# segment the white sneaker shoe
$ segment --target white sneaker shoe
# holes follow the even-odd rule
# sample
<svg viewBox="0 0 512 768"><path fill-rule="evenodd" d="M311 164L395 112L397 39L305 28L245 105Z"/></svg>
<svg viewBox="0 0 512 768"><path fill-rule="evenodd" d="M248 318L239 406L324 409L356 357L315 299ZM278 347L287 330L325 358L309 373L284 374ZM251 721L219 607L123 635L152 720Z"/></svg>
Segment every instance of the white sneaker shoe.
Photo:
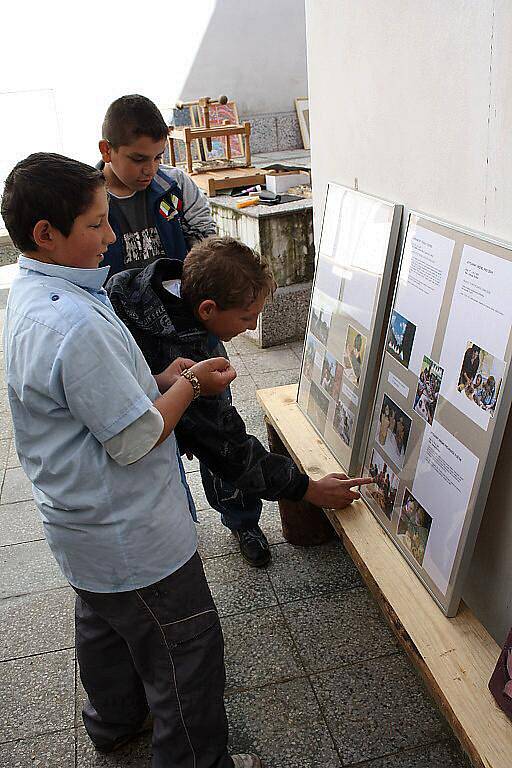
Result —
<svg viewBox="0 0 512 768"><path fill-rule="evenodd" d="M232 761L233 759L234 768L262 768L262 765L260 759L257 755L251 754L237 754L231 755Z"/></svg>

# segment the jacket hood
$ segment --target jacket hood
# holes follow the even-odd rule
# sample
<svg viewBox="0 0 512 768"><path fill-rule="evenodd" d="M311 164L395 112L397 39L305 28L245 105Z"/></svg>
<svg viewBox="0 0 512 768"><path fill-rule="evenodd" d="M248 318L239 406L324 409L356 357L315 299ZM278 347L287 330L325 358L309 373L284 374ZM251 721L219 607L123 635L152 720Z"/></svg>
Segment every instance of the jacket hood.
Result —
<svg viewBox="0 0 512 768"><path fill-rule="evenodd" d="M187 337L196 339L200 336L207 337L207 332L195 318L191 309L181 298L172 294L162 285L163 281L181 279L183 264L180 260L161 258L141 269L123 270L109 279L105 287L117 315L131 328L137 328L145 333L158 336L176 336L182 339Z"/></svg>

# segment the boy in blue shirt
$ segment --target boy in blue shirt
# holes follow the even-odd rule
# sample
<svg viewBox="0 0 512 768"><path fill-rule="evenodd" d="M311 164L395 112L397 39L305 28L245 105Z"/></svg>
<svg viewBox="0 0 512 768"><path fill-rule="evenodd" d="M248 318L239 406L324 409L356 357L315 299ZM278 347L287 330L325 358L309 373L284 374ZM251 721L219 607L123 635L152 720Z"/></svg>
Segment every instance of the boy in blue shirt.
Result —
<svg viewBox="0 0 512 768"><path fill-rule="evenodd" d="M255 755L227 755L227 722L223 702L224 679L223 642L218 616L196 550L196 535L178 468L173 428L195 397L221 393L236 375L226 359L218 358L198 363L180 358L154 377L128 329L115 314L102 287L109 269L98 265L115 236L109 224L104 174L86 165L55 154L37 153L18 163L6 180L0 211L13 242L20 248L19 276L13 283L6 310L5 349L8 396L13 418L16 447L23 469L29 477L50 548L76 594L76 647L82 680L88 696L83 712L85 727L98 750L113 751L141 729L150 709L153 716L153 767L255 768L261 764Z"/></svg>

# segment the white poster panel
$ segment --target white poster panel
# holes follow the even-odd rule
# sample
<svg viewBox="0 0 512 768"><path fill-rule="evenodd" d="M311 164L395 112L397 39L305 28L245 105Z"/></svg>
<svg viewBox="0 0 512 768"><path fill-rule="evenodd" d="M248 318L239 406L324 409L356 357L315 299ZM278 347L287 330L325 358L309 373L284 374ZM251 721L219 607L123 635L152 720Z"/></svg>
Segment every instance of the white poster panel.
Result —
<svg viewBox="0 0 512 768"><path fill-rule="evenodd" d="M333 255L341 210L341 206L345 191L344 188L337 185L329 185L327 192L319 252L332 259Z"/></svg>
<svg viewBox="0 0 512 768"><path fill-rule="evenodd" d="M307 331L307 339L300 379L298 404L346 471L353 474L361 469L363 445L368 428L366 415L368 406L375 390L374 372L383 343L383 327L396 254L396 245L401 215L401 207L331 182L328 187Z"/></svg>
<svg viewBox="0 0 512 768"><path fill-rule="evenodd" d="M512 275L512 263L466 244L463 251L441 355L441 364L445 369L440 393L455 406L484 429L488 428L489 420L494 412L504 373L504 360L512 322L512 302L511 297Z"/></svg>
<svg viewBox="0 0 512 768"><path fill-rule="evenodd" d="M420 503L431 519L429 532L422 566L443 594L447 590L479 462L478 458L435 420L431 426L425 429L412 490L413 495Z"/></svg>
<svg viewBox="0 0 512 768"><path fill-rule="evenodd" d="M423 355L430 355L443 299L454 246L454 240L414 224L411 219L404 248L398 288L394 308L407 322L415 327L414 336L410 358L403 364L419 376Z"/></svg>

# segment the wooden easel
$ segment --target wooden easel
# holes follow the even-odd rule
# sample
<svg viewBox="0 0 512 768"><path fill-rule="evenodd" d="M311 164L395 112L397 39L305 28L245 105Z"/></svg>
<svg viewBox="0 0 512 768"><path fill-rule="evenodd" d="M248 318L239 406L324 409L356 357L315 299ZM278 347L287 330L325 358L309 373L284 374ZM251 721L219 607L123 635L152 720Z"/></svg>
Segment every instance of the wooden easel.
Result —
<svg viewBox="0 0 512 768"><path fill-rule="evenodd" d="M251 167L251 155L250 140L251 126L249 122L235 123L225 120L222 126L212 126L210 118L210 106L217 104L225 105L229 102L227 96L219 96L218 100L206 97L186 102L177 102L176 109L189 108L193 120L197 125L179 127L173 126L169 127L169 149L171 165L176 165L176 151L174 143L177 140L185 142L186 168L188 173L193 176L197 184L210 196L214 196L218 190L247 185L265 183L265 174L259 169ZM200 149L200 154L204 155L203 146L208 151L212 151L212 138L222 138L224 147L224 158L214 161L203 160L194 162L192 152L192 142L197 141ZM230 140L231 136L240 136L243 149L243 157L234 165Z"/></svg>

